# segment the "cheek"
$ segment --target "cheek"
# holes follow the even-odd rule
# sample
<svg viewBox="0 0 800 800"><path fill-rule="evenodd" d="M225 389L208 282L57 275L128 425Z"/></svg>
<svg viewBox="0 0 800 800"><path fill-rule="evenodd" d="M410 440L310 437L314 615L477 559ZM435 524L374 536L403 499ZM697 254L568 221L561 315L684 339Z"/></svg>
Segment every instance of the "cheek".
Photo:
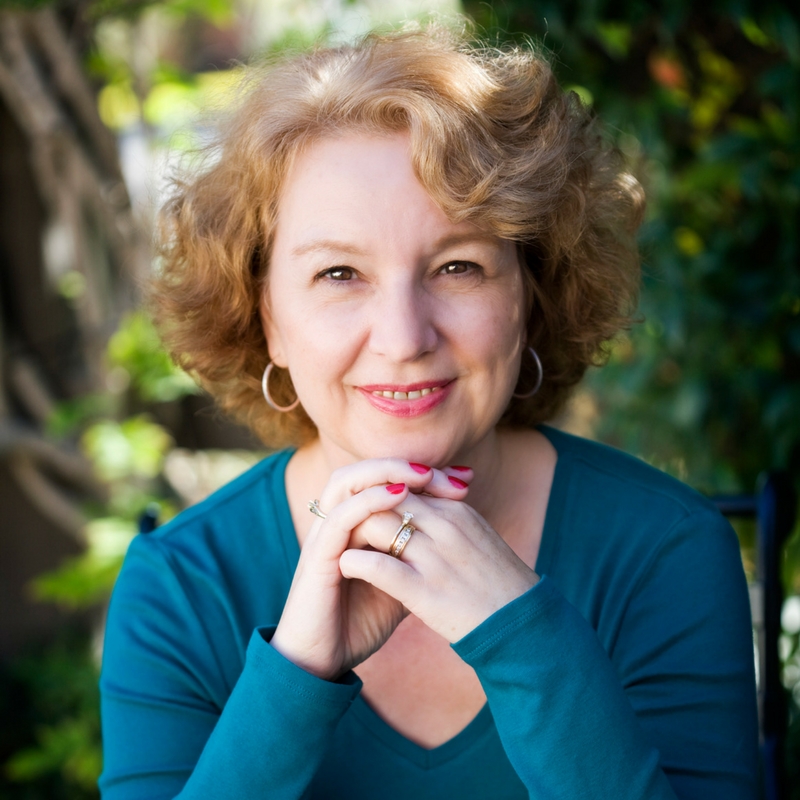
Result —
<svg viewBox="0 0 800 800"><path fill-rule="evenodd" d="M283 317L284 340L287 345L287 358L294 382L299 391L306 387L312 390L322 384L329 384L342 376L357 355L358 347L352 318L340 313L317 309L312 312L306 308L287 309Z"/></svg>
<svg viewBox="0 0 800 800"><path fill-rule="evenodd" d="M484 411L496 419L506 407L518 380L521 354L524 338L524 311L519 296L515 298L504 293L488 306L483 308L479 318L475 308L469 337L465 340L470 350L469 357L475 359L475 366L481 381L481 392L486 404Z"/></svg>
<svg viewBox="0 0 800 800"><path fill-rule="evenodd" d="M482 298L480 302L460 304L457 308L458 323L457 328L460 340L476 350L480 350L488 354L495 352L502 362L504 353L513 357L523 340L525 327L524 310L518 294L515 298L506 292L498 292L492 296Z"/></svg>

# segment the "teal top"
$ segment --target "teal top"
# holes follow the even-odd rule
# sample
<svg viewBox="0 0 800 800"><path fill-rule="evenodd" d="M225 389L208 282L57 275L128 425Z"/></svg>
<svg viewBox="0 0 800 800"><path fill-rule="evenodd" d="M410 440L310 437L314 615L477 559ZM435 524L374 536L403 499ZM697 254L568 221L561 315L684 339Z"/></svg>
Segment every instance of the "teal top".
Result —
<svg viewBox="0 0 800 800"><path fill-rule="evenodd" d="M756 795L757 731L753 649L748 598L736 536L710 503L677 481L619 451L543 427L558 456L536 570L543 578L535 587L491 616L452 647L477 673L488 699L482 711L455 738L429 751L414 744L384 723L360 696L360 680L351 672L337 682L322 681L284 659L267 643L281 612L300 553L283 485L289 450L271 457L153 533L136 537L131 546L110 603L101 682L105 764L100 786L105 800L300 798L467 800L509 798L750 800Z"/></svg>

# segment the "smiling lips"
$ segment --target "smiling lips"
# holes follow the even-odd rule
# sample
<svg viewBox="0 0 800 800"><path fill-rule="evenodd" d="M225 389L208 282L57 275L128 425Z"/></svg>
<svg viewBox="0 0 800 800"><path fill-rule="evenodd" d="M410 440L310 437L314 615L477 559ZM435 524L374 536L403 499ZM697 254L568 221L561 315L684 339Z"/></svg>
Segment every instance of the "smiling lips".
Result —
<svg viewBox="0 0 800 800"><path fill-rule="evenodd" d="M446 381L433 384L416 384L403 386L377 385L357 387L359 392L368 400L373 407L385 413L399 417L414 417L427 413L445 400L454 381Z"/></svg>

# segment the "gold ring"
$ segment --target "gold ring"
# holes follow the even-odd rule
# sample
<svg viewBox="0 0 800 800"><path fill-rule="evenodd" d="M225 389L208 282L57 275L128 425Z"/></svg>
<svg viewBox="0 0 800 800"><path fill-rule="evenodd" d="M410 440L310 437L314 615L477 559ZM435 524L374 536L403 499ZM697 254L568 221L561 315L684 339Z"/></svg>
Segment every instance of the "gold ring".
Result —
<svg viewBox="0 0 800 800"><path fill-rule="evenodd" d="M413 517L413 513L405 512L402 521L389 547L388 553L393 557L399 558L412 535L416 530L414 526L409 523Z"/></svg>
<svg viewBox="0 0 800 800"><path fill-rule="evenodd" d="M324 520L328 517L319 507L319 502L317 499L308 502L308 509L311 513Z"/></svg>
<svg viewBox="0 0 800 800"><path fill-rule="evenodd" d="M389 551L390 555L395 558L400 558L401 555L412 535L416 530L413 525L408 524L408 525L403 526L393 541Z"/></svg>

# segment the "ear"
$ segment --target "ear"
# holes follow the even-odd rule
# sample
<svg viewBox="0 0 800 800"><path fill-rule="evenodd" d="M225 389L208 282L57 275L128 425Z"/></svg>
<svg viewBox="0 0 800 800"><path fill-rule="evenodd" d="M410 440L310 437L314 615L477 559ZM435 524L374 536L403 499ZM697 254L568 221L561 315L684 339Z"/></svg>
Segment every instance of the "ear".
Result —
<svg viewBox="0 0 800 800"><path fill-rule="evenodd" d="M286 368L288 364L286 357L284 343L279 326L274 319L270 311L269 303L268 288L262 292L259 304L259 314L268 349L270 359L277 367Z"/></svg>

